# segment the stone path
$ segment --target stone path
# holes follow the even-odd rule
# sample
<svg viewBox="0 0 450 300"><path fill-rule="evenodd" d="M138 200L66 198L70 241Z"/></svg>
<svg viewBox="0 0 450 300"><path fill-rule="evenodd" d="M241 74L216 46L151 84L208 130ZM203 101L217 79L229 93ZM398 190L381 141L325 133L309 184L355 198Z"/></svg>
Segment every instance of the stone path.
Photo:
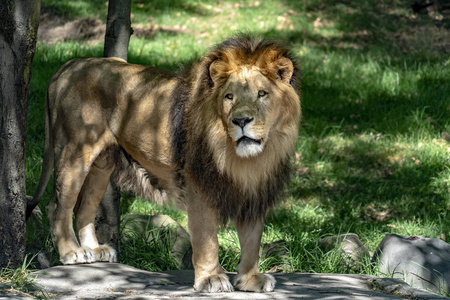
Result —
<svg viewBox="0 0 450 300"><path fill-rule="evenodd" d="M282 273L274 274L277 284L274 292L265 294L244 292L222 293L209 294L205 293L197 293L192 289L194 277L193 271L187 270L180 271L152 272L145 271L121 264L103 263L90 264L66 266L58 266L32 273L39 287L47 291L52 298L57 299L169 299L177 298L186 299L330 299L399 299L403 298L424 299L445 299L444 297L425 291L414 289L399 279L382 278L366 275L318 274ZM0 294L0 299L28 299L17 295ZM235 275L229 274L231 279Z"/></svg>

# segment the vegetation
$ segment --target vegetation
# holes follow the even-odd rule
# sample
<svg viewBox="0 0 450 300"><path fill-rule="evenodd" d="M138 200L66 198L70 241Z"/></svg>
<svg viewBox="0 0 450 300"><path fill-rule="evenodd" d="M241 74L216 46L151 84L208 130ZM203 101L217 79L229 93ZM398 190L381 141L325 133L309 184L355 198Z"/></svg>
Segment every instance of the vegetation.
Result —
<svg viewBox="0 0 450 300"><path fill-rule="evenodd" d="M272 243L281 240L287 254L263 259L259 269L266 271L276 266L285 271L346 273L357 272L377 274L368 261L361 262L357 269L346 264L335 251L323 253L318 246L318 240L326 236L350 232L356 233L372 252L387 232L450 239L450 72L448 20L436 10L430 10L428 14L414 14L406 0L337 2L324 0L294 1L163 1L133 0L132 21L136 34L147 30L152 33L149 38L134 36L130 39L129 61L163 68L176 69L201 55L208 47L239 31L246 31L283 40L291 47L301 66L303 120L296 151L295 170L291 183L286 188L286 201L268 216L262 243ZM31 93L27 147L27 194L32 194L36 187L41 169L44 138L44 103L46 86L51 76L64 62L78 56L102 56L103 44L90 41L68 41L55 44L39 43L34 60ZM105 19L107 9L103 0L57 1L43 0L43 9L48 15L70 20L82 17ZM122 262L155 270L174 268L172 261L166 259L168 247L162 246L151 249L161 249L160 259L154 259L158 252L138 250L143 244L127 242L121 245L123 253L135 253L121 256ZM124 193L121 213L168 214L186 227L186 215L170 207L160 207ZM231 225L220 229L220 259L226 270L235 272L239 257L239 246L236 232ZM40 207L45 208L53 191L50 185ZM48 238L48 234L29 234L29 241Z"/></svg>
<svg viewBox="0 0 450 300"><path fill-rule="evenodd" d="M39 299L48 299L49 297L48 293L40 289L33 286L34 279L30 279L28 275L30 272L29 268L31 261L29 258L25 257L23 264L19 268L13 269L7 267L0 269L0 294L9 294L21 296L26 297L33 297Z"/></svg>

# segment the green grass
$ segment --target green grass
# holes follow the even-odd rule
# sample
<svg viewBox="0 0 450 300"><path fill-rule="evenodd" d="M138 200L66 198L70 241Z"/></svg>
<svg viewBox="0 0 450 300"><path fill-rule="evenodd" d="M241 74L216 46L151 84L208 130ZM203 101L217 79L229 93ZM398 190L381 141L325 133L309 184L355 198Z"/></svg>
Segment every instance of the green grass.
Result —
<svg viewBox="0 0 450 300"><path fill-rule="evenodd" d="M172 236L173 232L171 228L151 228L147 226L144 232L135 232L131 230L125 230L125 222L122 222L121 227L121 236L122 238L120 242L121 250L119 256L121 263L127 264L142 269L155 271L174 270L181 268L175 258L171 255L172 245Z"/></svg>
<svg viewBox="0 0 450 300"><path fill-rule="evenodd" d="M337 4L331 1L220 1L143 1L133 1L133 25L145 27L150 18L157 25L186 27L190 32L177 34L158 31L151 40L132 37L129 52L129 61L163 68L174 69L202 55L211 45L238 31L249 31L283 40L291 47L301 66L303 119L296 151L295 170L292 180L286 189L286 201L268 215L262 243L283 242L286 255L263 258L259 269L265 271L277 266L286 271L347 273L358 272L377 274L367 261L354 269L343 263L336 251L323 253L318 246L318 240L325 236L350 232L356 233L372 252L386 233L435 237L443 235L450 240L450 144L441 137L442 132L450 132L450 87L449 30L433 17L412 14L407 0L391 0L382 5L377 1L356 1ZM44 137L43 112L45 89L52 74L67 60L80 56L102 56L103 45L84 42L67 42L54 45L38 44L33 66L27 147L27 179L28 195L33 193L39 177ZM140 241L122 244L122 252L135 258L136 266L156 270L174 267L165 263L168 247L167 242L148 248ZM43 6L54 13L69 19L84 16L105 18L106 10L105 1L57 1L43 0ZM227 271L235 271L239 258L239 245L236 232L231 225L219 230L220 244L220 260ZM186 215L170 207L160 207L125 194L121 212L146 214L165 213L186 226ZM52 193L49 187L40 208L48 203Z"/></svg>
<svg viewBox="0 0 450 300"><path fill-rule="evenodd" d="M11 269L7 267L0 269L0 294L5 294L16 295L24 297L32 297L38 299L49 299L49 295L44 291L38 288L33 285L34 279L32 279L27 275L30 273L30 269L32 258L25 257L24 261L22 265L16 269Z"/></svg>

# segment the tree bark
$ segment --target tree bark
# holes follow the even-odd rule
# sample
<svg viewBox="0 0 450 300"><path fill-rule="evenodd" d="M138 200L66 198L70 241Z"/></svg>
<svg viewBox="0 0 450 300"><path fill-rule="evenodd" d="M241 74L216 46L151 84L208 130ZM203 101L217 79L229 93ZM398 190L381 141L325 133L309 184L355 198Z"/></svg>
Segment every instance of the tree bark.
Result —
<svg viewBox="0 0 450 300"><path fill-rule="evenodd" d="M105 37L104 52L104 57L119 57L127 61L129 40L132 32L130 17L131 11L131 0L109 0L108 13ZM117 249L119 256L119 236L120 214L120 192L113 182L110 183L100 205L96 218L96 222L97 236L100 243L106 243Z"/></svg>
<svg viewBox="0 0 450 300"><path fill-rule="evenodd" d="M120 255L119 243L119 239L120 211L120 192L114 183L115 182L110 181L107 188L105 195L104 195L98 210L96 216L95 224L98 241L102 244L106 244L110 245L117 250L118 255Z"/></svg>
<svg viewBox="0 0 450 300"><path fill-rule="evenodd" d="M104 50L104 57L119 57L127 61L129 41L132 32L130 16L131 12L131 0L109 0L108 13L105 37Z"/></svg>
<svg viewBox="0 0 450 300"><path fill-rule="evenodd" d="M0 0L0 7L0 267L16 268L22 264L25 252L25 231L26 227L25 214L26 201L25 162L25 148L28 101L32 62L36 45L36 37L40 14L40 0Z"/></svg>

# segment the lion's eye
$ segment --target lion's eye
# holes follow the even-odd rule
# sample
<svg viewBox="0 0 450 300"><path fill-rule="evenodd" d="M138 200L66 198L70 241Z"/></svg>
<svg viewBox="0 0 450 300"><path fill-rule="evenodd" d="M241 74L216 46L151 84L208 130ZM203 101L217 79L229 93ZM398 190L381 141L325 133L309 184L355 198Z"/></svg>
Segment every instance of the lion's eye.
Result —
<svg viewBox="0 0 450 300"><path fill-rule="evenodd" d="M260 90L258 93L258 98L261 98L267 95L267 92L263 90Z"/></svg>
<svg viewBox="0 0 450 300"><path fill-rule="evenodd" d="M225 95L225 98L229 100L233 100L233 94L229 93Z"/></svg>

